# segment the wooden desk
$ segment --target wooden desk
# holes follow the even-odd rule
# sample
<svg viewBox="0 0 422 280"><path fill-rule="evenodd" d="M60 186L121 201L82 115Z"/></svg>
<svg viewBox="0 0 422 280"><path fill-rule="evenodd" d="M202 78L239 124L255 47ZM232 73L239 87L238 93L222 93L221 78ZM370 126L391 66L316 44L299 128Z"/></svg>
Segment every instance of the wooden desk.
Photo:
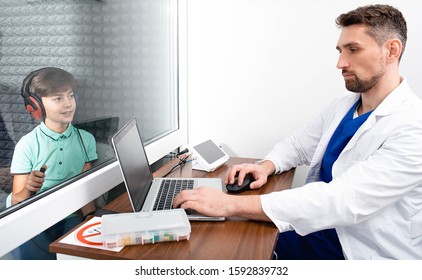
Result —
<svg viewBox="0 0 422 280"><path fill-rule="evenodd" d="M50 245L50 251L61 254L93 259L143 259L158 260L162 259L173 260L203 260L210 259L214 260L233 259L271 259L278 233L277 228L271 223L232 218L228 218L224 222L191 222L191 236L189 241L155 243L155 244L126 246L119 252L115 252L77 246L61 243L57 240ZM191 164L187 164L183 167L177 169L167 177L218 177L224 180L225 176L231 165L247 162L254 162L255 159L231 158L227 163L212 173L208 173L191 169ZM282 174L270 177L266 185L260 189L246 192L237 195L248 195L266 193L278 190L282 190L290 187L293 179L294 170ZM126 192L103 208L121 212L131 212L131 207ZM153 175L157 177L166 173L178 161L171 161Z"/></svg>

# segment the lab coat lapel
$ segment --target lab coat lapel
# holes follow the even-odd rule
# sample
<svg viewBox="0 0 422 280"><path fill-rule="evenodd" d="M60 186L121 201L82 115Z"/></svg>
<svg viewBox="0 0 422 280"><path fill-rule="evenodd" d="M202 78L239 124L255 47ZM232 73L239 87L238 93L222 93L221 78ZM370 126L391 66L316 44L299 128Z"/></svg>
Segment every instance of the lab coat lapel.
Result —
<svg viewBox="0 0 422 280"><path fill-rule="evenodd" d="M403 82L392 92L387 96L384 100L371 114L368 118L356 132L344 149L340 155L346 152L354 147L359 139L363 134L369 130L381 119L386 116L390 115L401 102L406 99L408 94L409 90L405 81L401 81ZM373 136L376 137L376 135Z"/></svg>
<svg viewBox="0 0 422 280"><path fill-rule="evenodd" d="M353 105L358 99L360 95L356 95L351 99L347 102L341 103L334 114L333 119L330 124L328 128L323 134L315 154L314 161L317 162L321 162L327 146L332 136L343 118Z"/></svg>
<svg viewBox="0 0 422 280"><path fill-rule="evenodd" d="M358 93L350 98L347 102L343 102L339 103L335 111L331 116L329 121L329 126L324 132L320 140L311 162L309 171L306 179L306 183L317 181L319 180L319 176L322 158L323 158L326 148L334 132L343 118L360 96Z"/></svg>
<svg viewBox="0 0 422 280"><path fill-rule="evenodd" d="M354 147L359 139L363 134L374 126L379 119L376 115L376 114L375 110L361 126L356 132L344 149L340 155L346 152Z"/></svg>

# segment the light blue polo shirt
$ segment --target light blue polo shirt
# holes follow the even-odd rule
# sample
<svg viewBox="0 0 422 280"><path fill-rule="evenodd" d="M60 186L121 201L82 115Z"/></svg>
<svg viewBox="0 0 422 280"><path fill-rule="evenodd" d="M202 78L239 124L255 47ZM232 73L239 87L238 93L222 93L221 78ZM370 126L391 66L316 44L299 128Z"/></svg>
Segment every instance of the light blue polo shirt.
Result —
<svg viewBox="0 0 422 280"><path fill-rule="evenodd" d="M45 181L40 191L48 189L76 175L80 174L85 163L98 159L96 148L96 142L94 136L85 130L78 129L71 124L64 133L60 134L50 130L43 122L35 128L29 133L20 139L15 148L11 166L11 174L27 174L34 170L39 170L44 164L48 167L45 173Z"/></svg>

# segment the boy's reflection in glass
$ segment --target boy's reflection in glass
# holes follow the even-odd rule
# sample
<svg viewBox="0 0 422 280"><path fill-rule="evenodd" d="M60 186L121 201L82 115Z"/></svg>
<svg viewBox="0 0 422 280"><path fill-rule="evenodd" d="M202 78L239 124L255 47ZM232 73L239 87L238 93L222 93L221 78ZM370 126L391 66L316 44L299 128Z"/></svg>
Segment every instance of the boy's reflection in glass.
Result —
<svg viewBox="0 0 422 280"><path fill-rule="evenodd" d="M9 203L15 204L24 200L36 193L45 190L90 168L92 161L97 159L96 145L94 136L87 131L78 129L71 124L76 110L77 95L74 89L75 81L73 75L59 68L47 67L32 72L23 80L22 93L27 111L36 119L42 121L34 130L20 139L15 148L10 171L13 175L13 190ZM13 252L16 259L55 259L55 254L50 254L48 248L49 244L80 223L85 215L95 210L95 203L91 202L76 212L22 245Z"/></svg>

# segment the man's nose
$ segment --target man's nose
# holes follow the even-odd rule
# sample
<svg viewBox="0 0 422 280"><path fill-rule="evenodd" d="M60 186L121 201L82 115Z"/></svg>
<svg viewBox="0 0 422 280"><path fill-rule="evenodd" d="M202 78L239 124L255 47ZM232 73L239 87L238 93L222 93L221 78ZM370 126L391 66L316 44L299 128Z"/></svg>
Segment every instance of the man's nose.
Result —
<svg viewBox="0 0 422 280"><path fill-rule="evenodd" d="M340 54L338 60L336 67L339 69L344 69L349 67L349 64L347 60L343 54Z"/></svg>

